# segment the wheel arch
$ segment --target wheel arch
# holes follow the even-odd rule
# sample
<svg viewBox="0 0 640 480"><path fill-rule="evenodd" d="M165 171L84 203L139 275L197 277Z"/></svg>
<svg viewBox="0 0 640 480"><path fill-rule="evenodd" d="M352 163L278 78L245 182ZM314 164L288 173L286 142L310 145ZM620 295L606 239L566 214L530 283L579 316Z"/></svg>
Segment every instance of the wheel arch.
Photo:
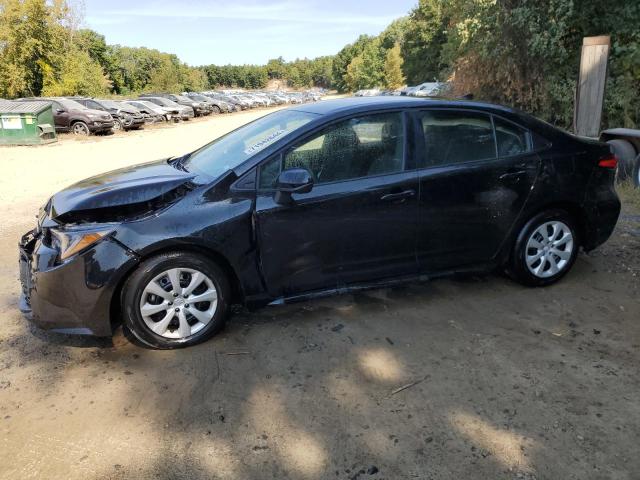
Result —
<svg viewBox="0 0 640 480"><path fill-rule="evenodd" d="M576 223L578 239L578 247L582 246L587 233L587 215L584 208L579 203L570 201L555 201L543 204L522 214L514 226L507 240L504 244L499 256L499 264L505 264L509 262L513 252L513 248L524 226L533 218L543 212L557 209L566 211Z"/></svg>
<svg viewBox="0 0 640 480"><path fill-rule="evenodd" d="M159 247L147 251L139 257L137 262L121 275L112 294L109 309L109 314L112 330L121 323L122 290L128 278L140 267L141 263L154 256L171 252L180 252L198 254L206 257L216 263L224 272L227 276L231 289L231 304L238 303L244 303L245 296L243 287L235 270L232 265L226 257L218 251L198 244L165 244Z"/></svg>

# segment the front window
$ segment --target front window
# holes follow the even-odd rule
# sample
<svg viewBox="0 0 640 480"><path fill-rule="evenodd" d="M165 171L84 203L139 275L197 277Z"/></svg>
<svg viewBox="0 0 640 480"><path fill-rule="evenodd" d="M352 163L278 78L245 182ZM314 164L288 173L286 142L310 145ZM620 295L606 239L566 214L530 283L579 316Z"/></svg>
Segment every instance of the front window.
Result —
<svg viewBox="0 0 640 480"><path fill-rule="evenodd" d="M261 118L238 129L220 138L191 154L184 164L187 169L203 173L209 176L216 178L231 169L235 168L266 147L280 140L319 116L315 114L290 110L283 110Z"/></svg>
<svg viewBox="0 0 640 480"><path fill-rule="evenodd" d="M61 98L56 100L58 101L57 102L63 106L66 110L70 110L77 109L81 110L86 108L86 107L79 103L73 100Z"/></svg>
<svg viewBox="0 0 640 480"><path fill-rule="evenodd" d="M304 168L310 172L316 184L320 184L371 176L395 173L402 171L404 167L404 148L403 121L401 113L383 113L353 118L334 124L295 148L285 155L281 166L277 158L262 167L259 180L259 187L263 189L273 188L280 171L293 168Z"/></svg>

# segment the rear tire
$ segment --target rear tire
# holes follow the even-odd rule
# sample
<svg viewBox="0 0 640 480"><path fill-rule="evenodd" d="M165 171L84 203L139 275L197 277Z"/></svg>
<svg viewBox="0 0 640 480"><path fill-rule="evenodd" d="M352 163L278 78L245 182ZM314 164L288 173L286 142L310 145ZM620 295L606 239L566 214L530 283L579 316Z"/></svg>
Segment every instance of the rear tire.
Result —
<svg viewBox="0 0 640 480"><path fill-rule="evenodd" d="M157 255L143 262L124 284L122 292L123 317L125 325L139 341L151 347L161 349L171 349L187 347L207 340L223 327L226 319L230 296L230 287L229 282L223 270L204 256L183 252L174 252Z"/></svg>
<svg viewBox="0 0 640 480"><path fill-rule="evenodd" d="M579 246L578 232L573 219L565 210L555 209L542 212L536 215L523 226L516 240L511 256L508 268L509 274L520 283L529 286L540 287L550 285L560 280L572 267L577 257Z"/></svg>
<svg viewBox="0 0 640 480"><path fill-rule="evenodd" d="M630 176L632 175L634 161L637 154L633 145L628 141L620 139L614 139L607 142L612 148L618 159L617 175L616 177L618 182L624 181Z"/></svg>

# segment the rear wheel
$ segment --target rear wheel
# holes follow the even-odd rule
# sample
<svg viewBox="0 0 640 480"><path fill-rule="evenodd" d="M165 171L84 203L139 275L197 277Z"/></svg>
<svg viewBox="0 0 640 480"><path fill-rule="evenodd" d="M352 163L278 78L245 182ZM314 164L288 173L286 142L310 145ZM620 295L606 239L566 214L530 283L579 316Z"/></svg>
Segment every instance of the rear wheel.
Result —
<svg viewBox="0 0 640 480"><path fill-rule="evenodd" d="M166 349L185 347L199 343L211 337L223 327L228 307L230 288L225 274L217 265L202 256L183 252L175 252L156 256L147 260L132 274L123 287L123 315L125 324L139 341L155 348Z"/></svg>
<svg viewBox="0 0 640 480"><path fill-rule="evenodd" d="M573 220L565 210L550 210L541 213L532 218L522 229L516 241L511 257L509 272L517 281L530 286L547 286L559 280L570 270L574 263L579 249L577 231Z"/></svg>
<svg viewBox="0 0 640 480"><path fill-rule="evenodd" d="M72 131L75 135L88 136L90 135L90 131L88 126L85 122L79 121L75 122L72 126Z"/></svg>
<svg viewBox="0 0 640 480"><path fill-rule="evenodd" d="M220 106L214 105L213 104L211 113L214 114L220 114L221 112Z"/></svg>

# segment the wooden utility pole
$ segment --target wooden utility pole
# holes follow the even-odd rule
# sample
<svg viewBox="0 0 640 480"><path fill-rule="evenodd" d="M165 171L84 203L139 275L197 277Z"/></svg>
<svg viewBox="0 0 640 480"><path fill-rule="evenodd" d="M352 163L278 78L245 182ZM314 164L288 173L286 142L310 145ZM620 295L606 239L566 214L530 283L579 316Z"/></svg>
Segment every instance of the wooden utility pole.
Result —
<svg viewBox="0 0 640 480"><path fill-rule="evenodd" d="M600 133L601 123L607 73L608 59L610 48L610 36L599 36L597 37L585 37L583 41L579 78L574 115L574 130L576 134L584 136L598 138Z"/></svg>

